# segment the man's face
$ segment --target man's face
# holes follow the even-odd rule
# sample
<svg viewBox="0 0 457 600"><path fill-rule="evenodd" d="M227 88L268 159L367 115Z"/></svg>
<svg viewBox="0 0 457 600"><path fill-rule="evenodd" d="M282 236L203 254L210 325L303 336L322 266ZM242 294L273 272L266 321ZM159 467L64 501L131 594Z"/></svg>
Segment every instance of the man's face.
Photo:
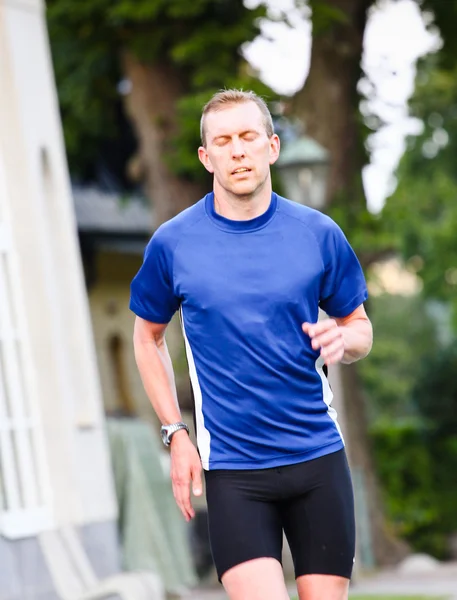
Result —
<svg viewBox="0 0 457 600"><path fill-rule="evenodd" d="M239 104L234 104L216 112L209 112L205 118L206 147L200 147L198 151L200 160L207 170L214 175L216 191L219 186L234 196L251 196L261 189L270 176L270 165L276 161L279 155L279 138L275 133L270 139L266 132L261 110L253 101Z"/></svg>

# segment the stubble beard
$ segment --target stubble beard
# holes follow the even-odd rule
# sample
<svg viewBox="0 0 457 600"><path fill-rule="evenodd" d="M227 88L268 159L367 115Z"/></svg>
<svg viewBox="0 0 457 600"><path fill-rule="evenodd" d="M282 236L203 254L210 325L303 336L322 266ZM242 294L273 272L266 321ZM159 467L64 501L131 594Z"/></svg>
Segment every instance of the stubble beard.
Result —
<svg viewBox="0 0 457 600"><path fill-rule="evenodd" d="M239 193L234 189L228 189L226 190L232 197L238 201L243 203L247 203L254 199L264 188L268 179L268 173L261 182L256 185L252 191L244 193Z"/></svg>

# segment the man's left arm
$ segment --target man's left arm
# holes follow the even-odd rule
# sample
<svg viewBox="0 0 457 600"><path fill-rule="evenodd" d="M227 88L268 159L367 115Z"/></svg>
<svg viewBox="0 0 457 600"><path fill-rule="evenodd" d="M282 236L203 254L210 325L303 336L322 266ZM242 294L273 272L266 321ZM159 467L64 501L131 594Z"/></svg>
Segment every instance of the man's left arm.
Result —
<svg viewBox="0 0 457 600"><path fill-rule="evenodd" d="M371 323L362 304L350 314L344 317L331 317L313 324L303 322L302 329L311 339L311 344L314 350L319 350L326 365L332 365L340 362L348 364L363 358L370 352L373 340L373 332Z"/></svg>

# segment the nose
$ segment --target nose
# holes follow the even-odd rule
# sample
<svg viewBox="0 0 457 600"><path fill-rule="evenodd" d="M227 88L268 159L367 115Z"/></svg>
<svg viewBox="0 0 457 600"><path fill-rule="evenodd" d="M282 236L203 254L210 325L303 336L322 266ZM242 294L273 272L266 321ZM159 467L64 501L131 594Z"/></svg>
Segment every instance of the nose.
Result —
<svg viewBox="0 0 457 600"><path fill-rule="evenodd" d="M234 138L232 141L232 157L235 158L240 158L244 156L245 154L244 145L241 139L239 138Z"/></svg>

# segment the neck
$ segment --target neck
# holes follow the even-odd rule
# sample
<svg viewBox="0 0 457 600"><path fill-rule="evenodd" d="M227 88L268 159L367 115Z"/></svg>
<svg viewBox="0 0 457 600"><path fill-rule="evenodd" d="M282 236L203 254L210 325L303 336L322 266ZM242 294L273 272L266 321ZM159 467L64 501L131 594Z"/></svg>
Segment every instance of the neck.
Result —
<svg viewBox="0 0 457 600"><path fill-rule="evenodd" d="M242 196L236 195L224 189L215 180L214 185L214 210L220 215L231 220L248 220L256 218L266 212L270 204L272 191L271 180L269 177L261 187L252 194Z"/></svg>

